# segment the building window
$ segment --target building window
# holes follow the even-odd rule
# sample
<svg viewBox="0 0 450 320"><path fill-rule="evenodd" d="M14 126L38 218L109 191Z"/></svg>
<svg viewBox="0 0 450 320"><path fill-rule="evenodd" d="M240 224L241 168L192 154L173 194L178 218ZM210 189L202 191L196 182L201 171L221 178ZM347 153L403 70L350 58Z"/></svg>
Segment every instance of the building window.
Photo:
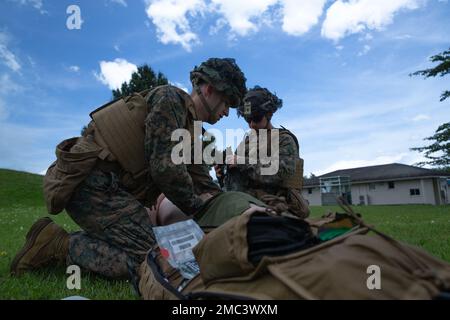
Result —
<svg viewBox="0 0 450 320"><path fill-rule="evenodd" d="M420 189L416 189L418 188L414 189L410 189L410 195L413 196L419 196L420 194Z"/></svg>
<svg viewBox="0 0 450 320"><path fill-rule="evenodd" d="M369 183L369 190L375 190L376 188L376 184L374 183Z"/></svg>
<svg viewBox="0 0 450 320"><path fill-rule="evenodd" d="M312 194L312 188L308 188L308 194Z"/></svg>
<svg viewBox="0 0 450 320"><path fill-rule="evenodd" d="M395 188L395 184L394 181L389 181L388 184L388 188L390 189L394 189Z"/></svg>

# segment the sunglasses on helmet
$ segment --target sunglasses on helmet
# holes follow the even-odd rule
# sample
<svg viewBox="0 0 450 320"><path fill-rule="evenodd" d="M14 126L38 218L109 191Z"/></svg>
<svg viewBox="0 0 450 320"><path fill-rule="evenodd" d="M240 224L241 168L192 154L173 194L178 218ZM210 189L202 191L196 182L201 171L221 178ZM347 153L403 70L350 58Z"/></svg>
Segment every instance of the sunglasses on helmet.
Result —
<svg viewBox="0 0 450 320"><path fill-rule="evenodd" d="M245 119L247 123L251 123L252 121L256 123L260 122L263 118L266 115L264 114L253 114L249 115L244 115L244 119Z"/></svg>

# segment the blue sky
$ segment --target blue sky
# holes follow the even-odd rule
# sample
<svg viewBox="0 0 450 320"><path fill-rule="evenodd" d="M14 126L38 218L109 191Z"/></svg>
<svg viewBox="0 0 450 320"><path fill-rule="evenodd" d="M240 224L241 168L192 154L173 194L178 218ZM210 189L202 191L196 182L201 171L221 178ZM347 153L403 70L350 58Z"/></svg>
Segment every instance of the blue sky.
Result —
<svg viewBox="0 0 450 320"><path fill-rule="evenodd" d="M284 102L283 108L274 115L273 122L292 130L299 138L302 156L305 160L305 174L321 174L337 169L396 162L410 164L423 160L419 153L408 151L410 147L424 145L423 138L432 135L438 126L450 119L449 101L439 102L440 93L450 87L450 78L422 79L407 74L430 66L429 57L450 47L450 3L440 0L354 0L350 1L304 0L156 0L103 0L93 1L5 0L0 3L0 167L42 173L54 159L54 147L59 141L79 134L81 127L89 121L88 113L111 98L111 88L129 77L136 66L147 63L156 71L162 71L173 83L190 90L189 70L209 57L234 57L245 73L250 87L258 84L275 92ZM221 130L241 128L246 129L246 123L233 112L214 127ZM83 23L80 29L68 30L66 23L70 15L66 11L70 5L78 5Z"/></svg>

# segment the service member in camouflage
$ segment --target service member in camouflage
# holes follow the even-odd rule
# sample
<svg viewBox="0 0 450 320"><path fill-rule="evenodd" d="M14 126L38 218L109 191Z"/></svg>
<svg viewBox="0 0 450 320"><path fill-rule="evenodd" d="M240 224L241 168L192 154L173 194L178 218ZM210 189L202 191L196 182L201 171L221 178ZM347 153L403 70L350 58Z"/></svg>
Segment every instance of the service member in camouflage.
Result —
<svg viewBox="0 0 450 320"><path fill-rule="evenodd" d="M279 131L279 168L277 173L272 175L261 175L261 169L264 165L259 161L255 164L249 164L249 154L258 154L259 150L252 152L248 134L241 143L245 145L245 164L237 164L237 155L228 158L225 166L215 165L216 174L221 185L226 191L240 191L248 193L261 200L269 202L279 199L284 199L293 213L303 218L307 217L309 213L308 205L301 195L301 184L303 165L302 161L299 157L299 146L298 141L294 134L282 127ZM266 129L268 148L270 154L271 132L274 128L271 122L272 115L282 107L282 100L265 88L257 86L248 91L237 111L239 116L243 116L251 129L255 130L258 137L258 148L260 141L260 129ZM293 178L299 180L297 186L292 186L285 182Z"/></svg>
<svg viewBox="0 0 450 320"><path fill-rule="evenodd" d="M180 89L173 86L161 86L144 93L146 111L142 119L145 162L145 173L135 177L125 170L128 164L121 162L118 154L103 155L86 178L75 190L65 208L70 217L81 227L82 231L70 234L47 218L40 219L31 228L27 235L26 243L16 256L11 265L11 273L16 275L56 262L78 265L85 270L97 273L110 278L128 278L130 268L134 269L143 259L145 254L154 243L152 225L148 215L148 207L155 203L157 196L162 193L187 214L193 215L201 209L205 200L220 191L209 175L207 167L203 164L183 164L175 165L171 160L172 149L178 142L171 141L171 133L177 129L192 129L194 120L205 121L212 124L224 116L228 116L229 108L239 106L246 91L245 77L233 59L211 58L190 72L194 91L189 95ZM113 143L117 148L117 137L127 133L117 132L112 135L114 141L107 140L94 116L85 133L69 151L74 153L88 150L94 146L100 145L105 150L114 150Z"/></svg>

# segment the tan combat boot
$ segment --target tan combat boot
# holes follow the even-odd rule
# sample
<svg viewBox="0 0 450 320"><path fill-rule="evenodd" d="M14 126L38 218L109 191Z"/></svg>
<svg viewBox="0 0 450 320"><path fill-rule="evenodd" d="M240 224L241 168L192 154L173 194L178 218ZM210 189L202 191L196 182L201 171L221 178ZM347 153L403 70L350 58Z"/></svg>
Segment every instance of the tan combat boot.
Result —
<svg viewBox="0 0 450 320"><path fill-rule="evenodd" d="M34 270L52 263L60 263L64 262L68 253L69 235L65 230L56 224L49 218L46 217L40 219L33 224L26 236L25 244L12 261L10 271L12 275L18 276L24 273L24 272Z"/></svg>

